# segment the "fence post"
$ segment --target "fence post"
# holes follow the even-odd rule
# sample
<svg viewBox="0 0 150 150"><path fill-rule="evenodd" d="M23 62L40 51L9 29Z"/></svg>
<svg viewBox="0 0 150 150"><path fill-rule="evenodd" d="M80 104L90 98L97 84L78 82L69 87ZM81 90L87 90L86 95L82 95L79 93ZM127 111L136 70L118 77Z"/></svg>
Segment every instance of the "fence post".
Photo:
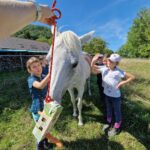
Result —
<svg viewBox="0 0 150 150"><path fill-rule="evenodd" d="M22 57L22 54L20 52L20 55L21 67L23 71L24 69Z"/></svg>

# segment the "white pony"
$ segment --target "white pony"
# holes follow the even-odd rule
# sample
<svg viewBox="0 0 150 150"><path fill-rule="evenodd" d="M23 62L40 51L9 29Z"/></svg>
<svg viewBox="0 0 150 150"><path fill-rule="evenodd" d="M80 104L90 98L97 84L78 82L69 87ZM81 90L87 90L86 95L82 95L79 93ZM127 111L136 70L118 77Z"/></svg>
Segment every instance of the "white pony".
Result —
<svg viewBox="0 0 150 150"><path fill-rule="evenodd" d="M80 37L79 37L74 33L71 31L67 31L62 33L56 32L55 43L54 51L53 66L51 82L50 95L55 101L61 102L61 99L65 92L68 90L70 94L72 103L73 103L73 116L77 116L77 108L78 106L78 110L79 114L78 117L79 121L78 125L83 125L82 116L81 111L82 113L82 97L84 92L84 88L86 81L90 76L91 72L90 61L91 61L87 54L82 52L82 44L86 43L91 39L94 32L94 31L88 33ZM77 99L75 97L74 92L74 88L76 88L78 92ZM50 50L47 56L47 59L50 60L51 47ZM75 103L76 99L79 100L78 101L77 107L76 104Z"/></svg>

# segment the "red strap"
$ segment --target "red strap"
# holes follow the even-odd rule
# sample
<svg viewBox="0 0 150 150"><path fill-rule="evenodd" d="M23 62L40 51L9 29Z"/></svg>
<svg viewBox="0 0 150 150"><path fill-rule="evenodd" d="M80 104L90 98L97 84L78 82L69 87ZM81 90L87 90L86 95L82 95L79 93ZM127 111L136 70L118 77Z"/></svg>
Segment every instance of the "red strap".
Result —
<svg viewBox="0 0 150 150"><path fill-rule="evenodd" d="M50 8L55 8L56 2L56 0L54 0L52 4L52 7Z"/></svg>
<svg viewBox="0 0 150 150"><path fill-rule="evenodd" d="M59 9L55 8L56 2L56 0L54 0L53 4L52 5L52 10L53 12L56 11L58 12L59 16L56 16L56 15L50 18L46 18L49 24L50 25L54 25L54 29L52 37L52 48L50 62L49 71L50 73L48 85L47 95L45 101L47 103L51 102L52 101L54 100L50 97L50 87L51 81L52 69L53 61L54 47L55 39L55 35L57 24L56 19L62 18L61 17L61 13Z"/></svg>
<svg viewBox="0 0 150 150"><path fill-rule="evenodd" d="M55 37L56 27L56 23L54 26L54 29L52 37L52 49L50 61L49 71L50 73L48 85L47 96L46 95L46 100L45 100L47 103L53 101L51 97L49 96L50 92L50 90L51 79L52 71L53 59L54 49Z"/></svg>

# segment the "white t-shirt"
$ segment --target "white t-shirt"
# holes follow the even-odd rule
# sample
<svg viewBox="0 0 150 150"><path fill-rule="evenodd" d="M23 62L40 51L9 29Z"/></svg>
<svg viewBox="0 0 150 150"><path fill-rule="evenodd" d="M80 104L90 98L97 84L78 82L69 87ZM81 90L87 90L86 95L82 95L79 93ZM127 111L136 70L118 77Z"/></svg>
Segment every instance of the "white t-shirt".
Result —
<svg viewBox="0 0 150 150"><path fill-rule="evenodd" d="M120 89L117 89L116 87L121 80L121 79L125 77L125 72L118 68L117 67L112 71L108 68L105 66L101 66L99 67L102 74L102 78L103 82L102 84L104 88L104 94L111 97L119 97L121 96Z"/></svg>

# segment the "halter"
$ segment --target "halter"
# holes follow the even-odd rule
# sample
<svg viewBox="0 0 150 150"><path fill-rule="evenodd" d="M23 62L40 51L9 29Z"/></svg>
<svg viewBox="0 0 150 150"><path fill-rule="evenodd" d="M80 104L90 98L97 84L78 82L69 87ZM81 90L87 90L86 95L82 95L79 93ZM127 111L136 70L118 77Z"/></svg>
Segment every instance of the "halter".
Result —
<svg viewBox="0 0 150 150"><path fill-rule="evenodd" d="M56 12L58 13L58 16L54 15L54 16L50 18L46 18L46 20L49 25L53 25L54 27L52 37L52 49L51 53L49 70L50 73L48 85L48 88L46 97L45 102L48 103L54 100L50 97L50 94L49 96L50 90L51 78L52 72L53 58L54 50L55 36L57 24L56 19L60 19L61 17L61 13L59 9L55 8L56 2L56 0L54 0L54 2L52 4L51 10L53 13Z"/></svg>

